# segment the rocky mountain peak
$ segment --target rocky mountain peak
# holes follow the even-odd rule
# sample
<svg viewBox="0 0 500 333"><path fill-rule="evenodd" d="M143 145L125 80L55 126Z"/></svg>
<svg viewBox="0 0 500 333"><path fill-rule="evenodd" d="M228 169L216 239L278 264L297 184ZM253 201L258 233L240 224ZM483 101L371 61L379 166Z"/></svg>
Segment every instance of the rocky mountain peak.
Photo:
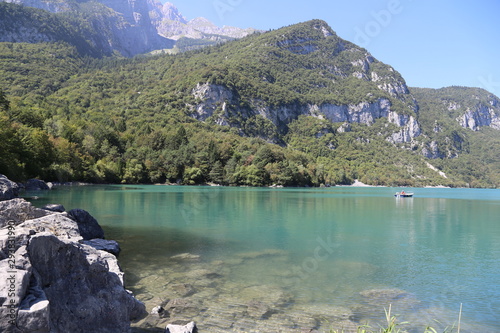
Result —
<svg viewBox="0 0 500 333"><path fill-rule="evenodd" d="M166 2L162 7L161 11L164 19L175 21L185 24L188 22L185 18L179 11L175 5L169 2Z"/></svg>

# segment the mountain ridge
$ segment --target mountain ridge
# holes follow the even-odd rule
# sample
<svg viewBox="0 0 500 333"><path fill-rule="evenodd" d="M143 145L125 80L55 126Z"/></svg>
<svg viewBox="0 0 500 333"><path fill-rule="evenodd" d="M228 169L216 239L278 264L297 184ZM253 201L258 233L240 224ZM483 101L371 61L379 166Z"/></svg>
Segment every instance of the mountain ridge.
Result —
<svg viewBox="0 0 500 333"><path fill-rule="evenodd" d="M402 76L389 65L381 63L366 50L340 38L323 20L312 20L268 32L252 34L237 40L176 55L161 55L124 60L104 59L89 63L83 71L73 70L72 75L59 75L60 84L39 90L24 89L24 76L16 75L16 53L23 45L0 43L0 54L9 54L9 61L0 62L0 70L6 69L8 81L0 81L12 103L5 116L28 131L43 130L52 142L47 144L50 153L59 158L46 158L38 167L19 171L53 179L76 179L97 182L178 182L188 184L211 182L228 185L249 185L318 186L322 184L351 184L355 178L372 185L415 186L440 185L451 186L500 187L500 163L496 149L500 149L499 130L495 128L500 111L498 98L481 89L453 87L437 91L408 87ZM50 44L39 44L37 62L50 63L49 55L55 52ZM46 76L32 86L47 84ZM60 151L71 146L71 154ZM56 75L44 71L43 76Z"/></svg>
<svg viewBox="0 0 500 333"><path fill-rule="evenodd" d="M149 0L148 3L153 23L157 28L159 34L165 37L175 40L182 38L217 40L228 40L223 37L234 39L240 38L257 31L251 28L245 29L227 26L219 27L207 19L202 17L198 17L188 21L179 11L174 4L167 2L163 4L157 0Z"/></svg>
<svg viewBox="0 0 500 333"><path fill-rule="evenodd" d="M157 50L173 49L178 39L185 39L178 45L183 45L190 41L187 47L180 50L203 46L242 37L254 32L254 29L243 29L232 27L219 28L206 19L200 18L187 21L172 3L161 4L158 0L88 0L84 1L68 0L61 1L55 0L3 0L4 2L20 5L26 8L37 8L54 14L50 20L58 22L62 19L71 20L69 25L77 26L82 34L90 44L98 48L101 54L109 56L116 52L124 56L128 57ZM41 41L55 41L53 34L49 36L36 27L28 31L15 20L7 16L0 28L0 41L32 42ZM42 28L44 23L40 22L35 25Z"/></svg>

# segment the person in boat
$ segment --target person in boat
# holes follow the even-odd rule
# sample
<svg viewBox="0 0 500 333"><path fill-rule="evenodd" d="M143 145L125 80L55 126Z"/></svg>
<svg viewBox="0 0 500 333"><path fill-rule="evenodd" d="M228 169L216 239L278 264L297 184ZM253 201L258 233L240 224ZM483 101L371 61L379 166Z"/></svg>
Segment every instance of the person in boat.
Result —
<svg viewBox="0 0 500 333"><path fill-rule="evenodd" d="M401 191L400 195L401 193L401 195L405 195L405 191L403 191L405 190Z"/></svg>

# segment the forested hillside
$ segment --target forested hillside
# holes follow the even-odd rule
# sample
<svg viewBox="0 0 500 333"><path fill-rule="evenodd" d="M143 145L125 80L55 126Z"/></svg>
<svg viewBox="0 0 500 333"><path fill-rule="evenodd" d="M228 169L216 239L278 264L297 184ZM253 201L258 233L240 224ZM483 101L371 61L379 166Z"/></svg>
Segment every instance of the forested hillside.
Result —
<svg viewBox="0 0 500 333"><path fill-rule="evenodd" d="M216 183L227 185L251 185L318 186L322 184L351 184L355 178L372 185L417 186L434 185L500 187L498 152L500 137L494 118L499 115L499 106L489 103L497 98L482 91L465 88L457 94L461 108L456 108L452 116L441 101L446 90L409 89L400 74L391 67L376 60L365 50L338 37L325 22L315 20L265 33L257 33L239 40L180 54L119 59L111 57L100 59L83 58L74 46L64 43L0 43L0 87L3 91L0 115L1 155L0 172L16 179L39 177L49 180L124 183L176 182L186 184ZM483 96L492 120L472 128L460 118L476 107L465 104L477 96Z"/></svg>
<svg viewBox="0 0 500 333"><path fill-rule="evenodd" d="M412 94L417 98L420 108L420 115L419 120L424 130L425 142L422 154L432 159L431 163L449 173L460 174L463 180L472 186L498 186L500 178L500 99L483 89L462 87L448 87L440 89L433 89L411 88Z"/></svg>
<svg viewBox="0 0 500 333"><path fill-rule="evenodd" d="M118 12L97 1L81 1L67 0L65 1L39 1L38 4L48 6L56 12L51 12L41 9L0 1L0 42L31 43L54 42L64 42L75 47L81 56L101 57L114 55L129 57L141 53L149 52L154 50L173 47L174 42L158 34L149 20L135 20L135 17L141 17L140 13L133 14ZM31 4L37 4L36 0ZM131 12L133 8L127 8Z"/></svg>

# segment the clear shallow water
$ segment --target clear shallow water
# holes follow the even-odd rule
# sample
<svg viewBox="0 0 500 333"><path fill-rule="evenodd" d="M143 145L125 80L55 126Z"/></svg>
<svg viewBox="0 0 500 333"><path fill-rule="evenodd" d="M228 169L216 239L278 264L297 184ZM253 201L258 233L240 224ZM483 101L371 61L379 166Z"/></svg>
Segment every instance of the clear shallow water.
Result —
<svg viewBox="0 0 500 333"><path fill-rule="evenodd" d="M262 325L281 327L288 322L291 329L314 328L324 331L351 321L376 323L384 318L384 307L391 305L400 320L413 322L409 331L422 332L427 324L441 328L456 323L461 302L463 303L462 332L500 332L500 190L460 189L413 189L415 198L394 198L393 193L400 189L338 187L322 189L291 189L149 186L87 186L62 188L42 194L36 205L42 205L49 202L62 203L67 209L80 208L88 210L103 226L107 238L119 240L122 248L120 263L126 274L127 287L150 308L174 298L191 299L199 310L170 311L170 317L159 320L148 318L141 326L161 326L170 320L193 317L204 331L263 331ZM187 252L200 257L195 260L178 260L170 257ZM207 278L201 270L218 273Z"/></svg>

